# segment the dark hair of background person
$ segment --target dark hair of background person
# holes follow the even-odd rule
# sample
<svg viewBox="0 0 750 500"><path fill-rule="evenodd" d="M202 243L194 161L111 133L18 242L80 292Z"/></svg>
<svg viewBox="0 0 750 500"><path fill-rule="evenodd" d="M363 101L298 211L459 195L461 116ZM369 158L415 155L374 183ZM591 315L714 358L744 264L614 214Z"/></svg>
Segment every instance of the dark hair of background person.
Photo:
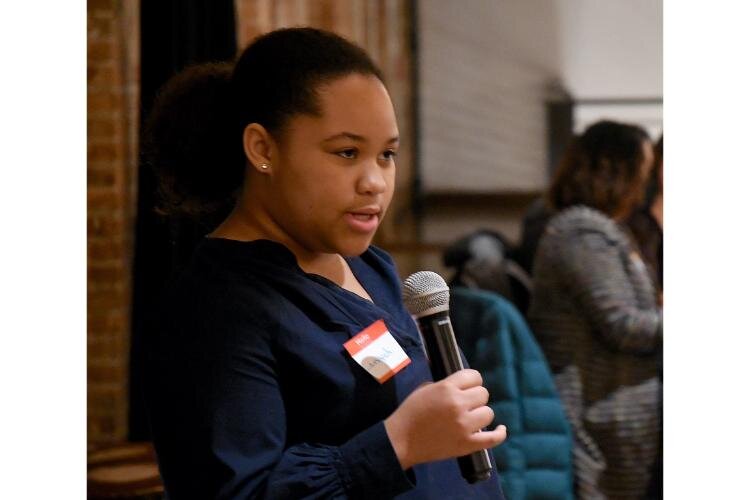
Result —
<svg viewBox="0 0 750 500"><path fill-rule="evenodd" d="M654 146L654 166L648 181L643 202L629 217L626 224L639 249L640 254L652 275L655 284L658 290L663 290L663 230L661 226L661 221L657 220L653 212L654 205L662 194L663 188L662 184L663 180L662 172L663 164L663 134Z"/></svg>
<svg viewBox="0 0 750 500"><path fill-rule="evenodd" d="M658 195L662 193L663 189L662 180L663 156L663 133L653 147L654 155L654 162L646 189L645 199L643 204L646 206L650 206Z"/></svg>
<svg viewBox="0 0 750 500"><path fill-rule="evenodd" d="M547 202L553 211L559 211L572 205L585 205L596 209L615 219L619 219L628 215L643 199L646 176L642 166L644 160L643 143L650 140L646 131L637 126L604 120L596 123L587 128L584 133L573 140L568 148L556 173L547 196Z"/></svg>
<svg viewBox="0 0 750 500"><path fill-rule="evenodd" d="M185 214L198 218L234 203L243 179L246 162L242 142L243 130L249 123L257 123L265 127L276 140L283 143L285 128L290 118L298 114L320 116L317 92L321 86L339 77L351 74L372 75L383 81L382 74L364 50L335 34L312 28L289 28L274 31L259 37L245 49L233 68L231 64L205 64L189 68L171 79L159 93L146 126L143 151L145 162L153 168L159 181L160 212L167 215Z"/></svg>

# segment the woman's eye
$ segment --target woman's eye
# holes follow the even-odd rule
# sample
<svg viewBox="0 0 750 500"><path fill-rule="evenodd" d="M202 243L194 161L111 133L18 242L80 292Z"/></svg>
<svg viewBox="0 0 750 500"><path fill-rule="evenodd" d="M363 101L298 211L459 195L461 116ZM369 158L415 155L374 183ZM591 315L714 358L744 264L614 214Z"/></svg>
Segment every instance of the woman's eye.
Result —
<svg viewBox="0 0 750 500"><path fill-rule="evenodd" d="M397 156L397 152L393 150L388 150L384 151L382 155L383 155L384 159L389 160L394 160Z"/></svg>
<svg viewBox="0 0 750 500"><path fill-rule="evenodd" d="M346 149L335 153L345 159L352 159L356 158L357 152L355 149Z"/></svg>

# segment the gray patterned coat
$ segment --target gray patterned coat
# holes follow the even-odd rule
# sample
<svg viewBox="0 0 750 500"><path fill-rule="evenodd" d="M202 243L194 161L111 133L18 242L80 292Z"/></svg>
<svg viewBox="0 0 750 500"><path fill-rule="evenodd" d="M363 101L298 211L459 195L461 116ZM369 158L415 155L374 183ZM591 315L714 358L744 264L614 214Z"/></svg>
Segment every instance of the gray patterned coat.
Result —
<svg viewBox="0 0 750 500"><path fill-rule="evenodd" d="M529 321L548 359L574 431L576 442L574 454L578 494L581 499L615 498L643 499L656 457L660 453L662 316L648 272L627 235L614 221L598 211L587 207L577 206L566 209L551 219L539 244L533 269L534 291L529 312Z"/></svg>

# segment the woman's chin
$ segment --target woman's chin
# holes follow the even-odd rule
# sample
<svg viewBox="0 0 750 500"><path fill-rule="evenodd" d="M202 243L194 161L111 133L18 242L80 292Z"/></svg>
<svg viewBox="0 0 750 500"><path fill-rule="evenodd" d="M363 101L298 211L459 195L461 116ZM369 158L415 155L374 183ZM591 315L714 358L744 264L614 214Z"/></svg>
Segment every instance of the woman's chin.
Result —
<svg viewBox="0 0 750 500"><path fill-rule="evenodd" d="M365 252L372 242L372 236L367 237L349 238L345 241L340 242L337 246L340 254L347 257L353 257L358 256Z"/></svg>

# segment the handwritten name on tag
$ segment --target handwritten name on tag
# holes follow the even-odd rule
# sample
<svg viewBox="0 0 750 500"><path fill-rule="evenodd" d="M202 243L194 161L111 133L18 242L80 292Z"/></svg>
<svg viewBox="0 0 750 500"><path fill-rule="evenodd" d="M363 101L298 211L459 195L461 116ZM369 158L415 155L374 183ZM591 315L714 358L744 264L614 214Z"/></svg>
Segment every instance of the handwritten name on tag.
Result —
<svg viewBox="0 0 750 500"><path fill-rule="evenodd" d="M379 320L363 330L343 345L355 361L359 364L379 382L384 383L409 364L411 360L388 330L383 320Z"/></svg>

